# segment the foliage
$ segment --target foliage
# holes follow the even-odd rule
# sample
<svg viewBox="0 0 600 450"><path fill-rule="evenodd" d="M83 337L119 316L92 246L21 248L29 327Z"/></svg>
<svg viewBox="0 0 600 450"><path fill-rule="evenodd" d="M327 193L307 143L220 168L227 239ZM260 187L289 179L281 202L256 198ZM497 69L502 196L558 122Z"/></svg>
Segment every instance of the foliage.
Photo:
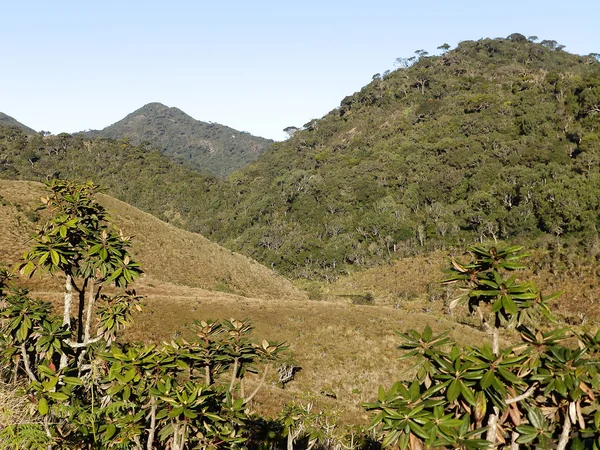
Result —
<svg viewBox="0 0 600 450"><path fill-rule="evenodd" d="M505 347L484 345L460 348L448 338L448 331L437 335L428 327L421 333L414 331L400 334L403 340L400 348L407 351L403 358L417 358L417 373L412 381L395 383L389 390L380 389L378 401L364 405L367 409L378 412L371 427L379 427L384 434L383 446L398 445L401 449L443 446L457 448L484 448L520 445L524 448L548 448L555 442L563 450L570 442L573 448L600 448L600 413L597 398L600 393L600 330L595 334L555 328L546 330L537 319L550 317L545 297L530 283L518 283L515 274L505 279L506 273L524 267L518 262L523 256L516 247L500 249L477 246L471 248L472 261L466 265L453 260L446 282L459 283L465 291L459 301L467 301L473 309L478 310L481 302L489 303L495 330L504 325L517 328L519 335L518 343ZM544 312L542 317L530 311ZM482 312L482 321L487 321Z"/></svg>
<svg viewBox="0 0 600 450"><path fill-rule="evenodd" d="M223 181L188 171L149 149L148 145L102 139L88 140L85 135L31 136L9 128L0 133L0 176L43 180L56 175L90 178L105 185L112 195L254 258L288 276L331 281L351 269L368 267L397 257L486 239L532 241L550 236L582 242L597 235L600 200L600 134L598 126L600 63L594 58L575 55L551 47L515 33L507 38L464 42L439 56L399 58L398 68L342 100L340 107L318 120L312 120L285 142L277 143L253 162ZM173 114L156 106L149 117Z"/></svg>

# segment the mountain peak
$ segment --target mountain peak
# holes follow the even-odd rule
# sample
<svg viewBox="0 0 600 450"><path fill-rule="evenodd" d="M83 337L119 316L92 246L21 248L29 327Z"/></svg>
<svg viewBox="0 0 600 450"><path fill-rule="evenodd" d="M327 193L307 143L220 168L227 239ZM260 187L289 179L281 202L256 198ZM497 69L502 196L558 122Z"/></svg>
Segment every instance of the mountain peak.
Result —
<svg viewBox="0 0 600 450"><path fill-rule="evenodd" d="M199 172L210 172L218 176L225 176L254 160L271 145L271 140L251 135L220 124L203 122L195 119L178 108L170 107L158 102L153 102L145 105L131 113L121 120L100 131L93 131L86 133L90 137L100 136L117 139L129 138L134 145L146 141L160 149L162 153L179 163Z"/></svg>

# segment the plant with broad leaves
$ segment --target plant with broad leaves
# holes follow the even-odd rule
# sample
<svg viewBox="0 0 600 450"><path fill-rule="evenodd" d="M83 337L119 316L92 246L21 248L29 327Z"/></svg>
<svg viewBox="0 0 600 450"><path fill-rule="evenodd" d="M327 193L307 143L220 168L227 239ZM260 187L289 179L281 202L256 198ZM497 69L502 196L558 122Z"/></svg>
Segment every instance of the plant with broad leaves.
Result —
<svg viewBox="0 0 600 450"><path fill-rule="evenodd" d="M22 275L31 276L37 271L46 271L53 275L61 272L65 278L63 324L67 329L71 330L71 313L74 290L78 296L78 317L85 319L78 321L78 328L75 339L67 341L78 354L84 353L87 346L100 340L104 334L113 332L114 324L99 330L98 336L92 338L92 326L94 319L94 309L99 301L109 299L101 294L102 287L113 283L118 287L125 288L142 273L139 264L132 260L129 254L130 239L112 225L105 209L95 198L99 186L92 183L79 184L64 180L52 180L46 184L53 191L50 196L42 198L43 206L51 215L34 239L31 248L24 256L19 268ZM138 304L134 293L121 294L117 299L126 301L119 303L118 313L110 303L104 310L105 315L109 309L121 318L128 316L131 308ZM64 356L59 364L64 368L68 362ZM103 322L106 326L110 320L120 320L113 318Z"/></svg>
<svg viewBox="0 0 600 450"><path fill-rule="evenodd" d="M381 388L377 402L365 404L366 409L378 412L371 426L384 432L383 445L415 449L440 446L458 448L495 448L499 446L530 448L546 448L554 442L562 450L570 443L573 448L600 448L600 369L600 331L594 334L562 329L540 330L536 319L541 316L553 318L546 304L548 297L543 296L532 283L520 283L514 274L506 279L503 270L513 271L521 267L519 248L497 249L478 246L470 249L475 260L465 265L453 260L446 282L460 283L465 292L454 304L465 302L486 321L480 306L487 304L493 319L493 348L485 343L479 346L462 348L451 341L447 332L437 335L427 326L422 334L413 330L400 334L404 341L399 348L407 351L403 358L417 359L415 380L396 383L388 392ZM500 348L498 334L502 324L514 327L519 331L520 341L511 346Z"/></svg>

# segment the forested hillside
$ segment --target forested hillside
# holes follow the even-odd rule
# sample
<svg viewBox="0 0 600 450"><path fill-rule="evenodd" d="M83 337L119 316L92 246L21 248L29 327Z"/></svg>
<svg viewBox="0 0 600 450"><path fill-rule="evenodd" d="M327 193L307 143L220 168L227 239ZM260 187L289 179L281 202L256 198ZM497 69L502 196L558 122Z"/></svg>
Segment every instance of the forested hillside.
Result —
<svg viewBox="0 0 600 450"><path fill-rule="evenodd" d="M243 132L215 123L208 123L196 120L177 108L169 107L159 103L150 103L128 115L123 119L103 129L85 132L86 138L101 137L117 139L129 138L134 145L147 142L172 159L196 171L212 173L218 176L224 176L254 160L269 147L272 141Z"/></svg>
<svg viewBox="0 0 600 450"><path fill-rule="evenodd" d="M534 238L544 234L590 241L597 239L600 198L600 63L592 56L582 57L562 51L552 40L537 45L518 34L507 38L463 42L455 49L440 56L421 56L415 60L398 58L401 67L375 79L360 91L343 99L339 108L307 125L286 142L278 144L253 164L231 177L214 220L201 229L206 235L294 276L332 278L348 265L366 266L394 256L482 239Z"/></svg>
<svg viewBox="0 0 600 450"><path fill-rule="evenodd" d="M197 203L206 201L206 195L219 182L213 176L200 174L173 162L156 150L147 145L134 146L126 141L117 141L109 139L86 140L81 134L73 136L65 133L56 136L26 135L21 129L14 127L0 127L0 179L25 179L39 181L60 177L83 181L93 180L101 184L112 195L166 221L182 226L187 225L187 212Z"/></svg>
<svg viewBox="0 0 600 450"><path fill-rule="evenodd" d="M0 177L40 179L60 173L61 177L91 178L107 187L112 195L242 252L283 273L298 277L332 279L352 267L364 268L398 256L467 243L480 239L539 240L548 235L586 246L596 242L600 204L600 64L594 56L570 55L550 40L537 44L516 33L508 38L461 42L457 48L435 57L419 52L419 58L399 58L397 70L377 76L362 90L342 100L340 107L318 120L313 120L286 142L275 144L255 162L231 175L225 182L191 172L142 145L134 146L126 141L90 140L80 136L29 137L14 128L4 129L0 138Z"/></svg>

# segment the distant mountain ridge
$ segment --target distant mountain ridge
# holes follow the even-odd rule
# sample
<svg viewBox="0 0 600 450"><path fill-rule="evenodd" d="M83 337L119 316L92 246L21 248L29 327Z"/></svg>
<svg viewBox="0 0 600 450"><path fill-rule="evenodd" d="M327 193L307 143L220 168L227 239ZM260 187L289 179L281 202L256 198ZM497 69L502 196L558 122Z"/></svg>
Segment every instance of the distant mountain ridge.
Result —
<svg viewBox="0 0 600 450"><path fill-rule="evenodd" d="M37 132L36 131L29 127L28 127L7 114L0 112L0 126L14 126L18 127L22 129L28 134L34 134Z"/></svg>
<svg viewBox="0 0 600 450"><path fill-rule="evenodd" d="M117 139L129 138L133 144L148 142L171 159L199 172L208 172L223 177L253 161L269 147L273 141L236 130L220 124L203 122L193 118L178 108L167 106L157 102L148 104L126 116L121 120L101 130L88 131L83 134L91 138L103 137Z"/></svg>

